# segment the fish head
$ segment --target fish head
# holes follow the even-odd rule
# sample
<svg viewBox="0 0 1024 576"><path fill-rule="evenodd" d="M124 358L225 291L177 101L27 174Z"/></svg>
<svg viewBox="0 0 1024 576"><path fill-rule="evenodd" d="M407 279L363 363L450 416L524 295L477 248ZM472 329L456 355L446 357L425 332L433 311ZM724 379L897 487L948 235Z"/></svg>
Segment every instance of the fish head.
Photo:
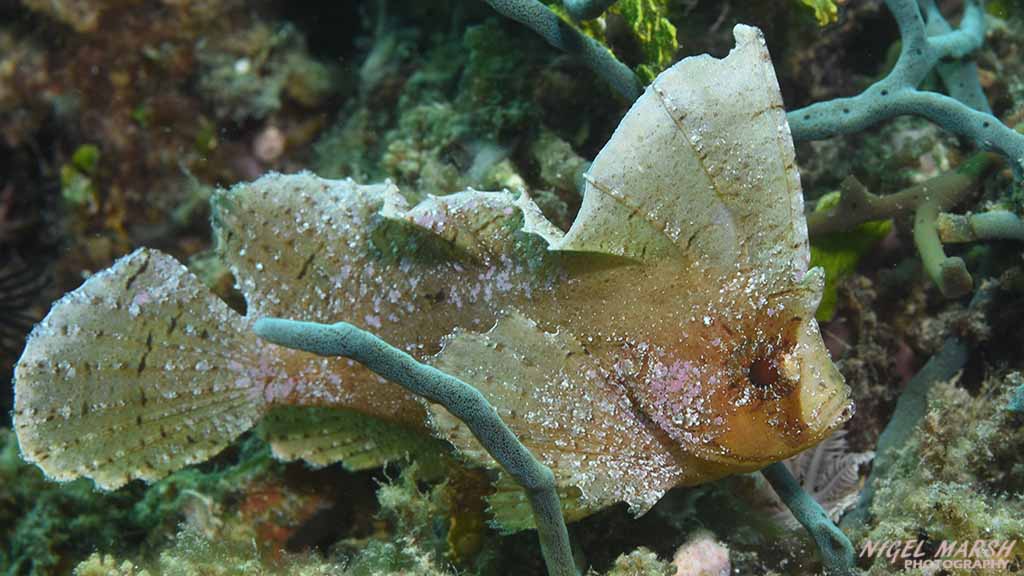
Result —
<svg viewBox="0 0 1024 576"><path fill-rule="evenodd" d="M854 414L850 391L824 344L814 314L820 294L821 270L811 270L803 283L762 291L741 289L724 291L738 296L718 300L704 313L696 315L677 348L664 350L644 364L639 395L643 408L653 422L674 441L678 448L705 461L719 464L726 470L756 469L794 455L822 441Z"/></svg>
<svg viewBox="0 0 1024 576"><path fill-rule="evenodd" d="M724 463L749 464L759 467L787 458L815 445L850 418L853 412L848 385L830 358L813 315L789 316L775 322L766 322L749 337L717 360L725 385L714 388L707 402L707 421L718 423L712 432L703 436L709 441L696 451L704 458Z"/></svg>

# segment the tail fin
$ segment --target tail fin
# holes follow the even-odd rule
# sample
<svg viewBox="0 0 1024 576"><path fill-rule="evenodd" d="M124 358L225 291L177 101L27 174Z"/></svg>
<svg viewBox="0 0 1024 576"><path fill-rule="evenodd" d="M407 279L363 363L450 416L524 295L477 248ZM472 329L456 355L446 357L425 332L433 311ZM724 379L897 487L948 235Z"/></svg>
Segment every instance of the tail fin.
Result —
<svg viewBox="0 0 1024 576"><path fill-rule="evenodd" d="M260 418L267 404L261 383L271 376L259 353L263 345L249 330L247 321L219 300L176 260L159 252L141 249L119 260L113 267L90 278L78 289L59 300L32 333L15 370L15 427L24 458L38 464L51 479L68 480L83 476L93 478L99 486L111 490L137 478L152 481L186 465L204 460L219 452Z"/></svg>

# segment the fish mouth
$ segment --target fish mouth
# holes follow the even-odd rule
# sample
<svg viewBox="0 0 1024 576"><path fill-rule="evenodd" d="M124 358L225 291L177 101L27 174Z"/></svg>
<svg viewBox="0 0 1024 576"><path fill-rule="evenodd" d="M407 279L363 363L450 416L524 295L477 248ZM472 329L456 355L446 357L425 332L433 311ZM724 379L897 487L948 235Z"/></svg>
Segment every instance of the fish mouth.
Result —
<svg viewBox="0 0 1024 576"><path fill-rule="evenodd" d="M848 421L855 412L855 405L849 394L849 387L844 383L842 389L834 391L825 402L810 410L809 414L805 413L805 421L808 426L808 430L812 437L811 443L807 447L823 440Z"/></svg>
<svg viewBox="0 0 1024 576"><path fill-rule="evenodd" d="M807 434L801 443L804 450L822 441L849 420L855 412L855 405L851 397L851 390L836 367L829 362L832 374L818 380L814 385L820 389L801 390L801 415Z"/></svg>

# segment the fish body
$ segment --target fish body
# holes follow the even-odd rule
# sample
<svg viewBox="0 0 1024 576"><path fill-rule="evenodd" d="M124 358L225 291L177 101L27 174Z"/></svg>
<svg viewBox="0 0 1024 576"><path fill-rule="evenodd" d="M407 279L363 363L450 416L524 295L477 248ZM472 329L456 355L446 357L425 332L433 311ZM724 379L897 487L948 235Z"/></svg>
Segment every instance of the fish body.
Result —
<svg viewBox="0 0 1024 576"><path fill-rule="evenodd" d="M480 389L520 440L555 472L570 519L623 500L641 514L672 486L701 483L732 473L754 470L812 447L847 419L852 409L846 387L823 346L813 315L823 287L820 271L807 271L808 251L799 180L777 85L760 32L737 26L737 46L726 59L688 58L661 75L635 104L588 172L583 206L570 231L551 226L526 194L466 191L410 205L391 183L366 186L312 176L273 174L215 195L212 216L219 253L232 270L248 305L244 316L230 310L174 259L149 249L135 251L63 298L35 330L16 369L15 425L24 456L57 480L88 476L113 489L134 478L150 480L211 456L258 422L278 457L364 468L410 453L438 450L440 438L476 464L496 465L460 421L345 358L322 358L260 341L250 329L258 318L279 317L327 323L350 322ZM530 516L518 490L504 478L490 500L496 517L507 529L528 526Z"/></svg>

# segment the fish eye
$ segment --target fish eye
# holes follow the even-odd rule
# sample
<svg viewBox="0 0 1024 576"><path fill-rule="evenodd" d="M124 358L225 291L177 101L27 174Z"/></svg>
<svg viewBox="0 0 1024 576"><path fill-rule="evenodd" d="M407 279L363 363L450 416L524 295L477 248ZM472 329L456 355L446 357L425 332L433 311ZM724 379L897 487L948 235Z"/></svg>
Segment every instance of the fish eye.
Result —
<svg viewBox="0 0 1024 576"><path fill-rule="evenodd" d="M768 388L775 384L779 377L778 367L773 357L759 357L752 362L748 367L747 377L750 383L759 388Z"/></svg>

